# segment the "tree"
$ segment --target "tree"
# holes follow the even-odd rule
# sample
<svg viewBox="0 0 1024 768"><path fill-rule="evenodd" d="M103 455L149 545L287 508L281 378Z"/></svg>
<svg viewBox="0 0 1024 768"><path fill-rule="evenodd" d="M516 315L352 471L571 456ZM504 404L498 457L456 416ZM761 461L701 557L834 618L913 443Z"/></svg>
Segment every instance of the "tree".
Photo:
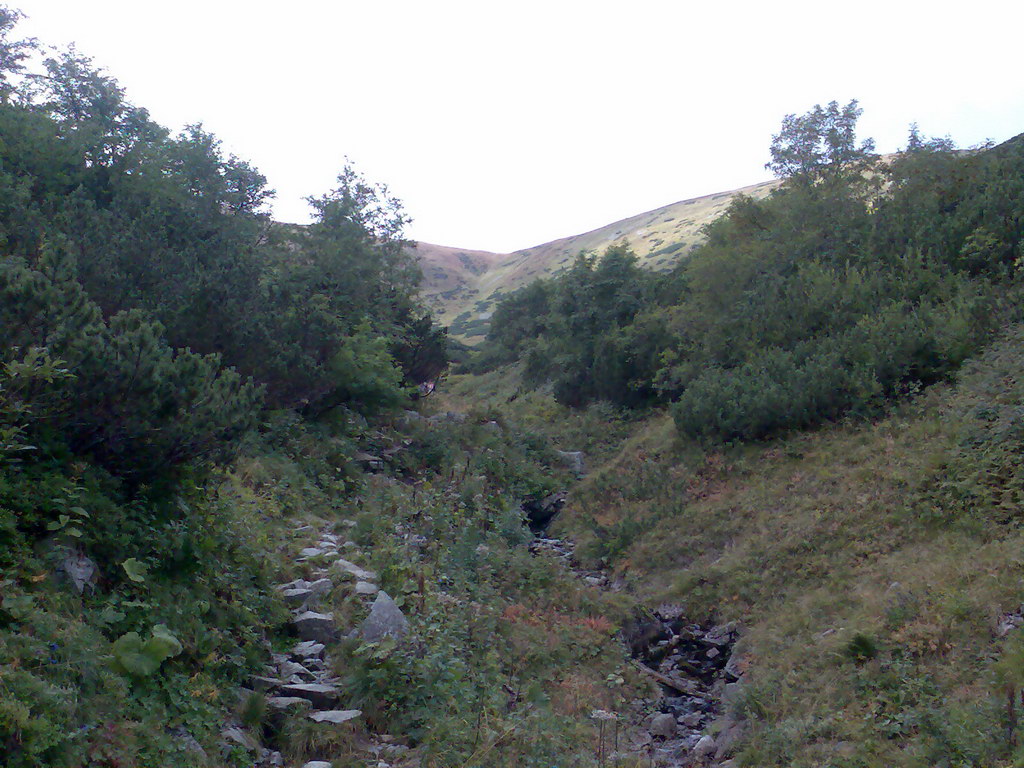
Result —
<svg viewBox="0 0 1024 768"><path fill-rule="evenodd" d="M873 139L867 139L858 146L856 142L856 124L862 112L856 100L852 100L842 108L834 100L824 107L819 104L802 116L790 114L784 117L780 134L774 135L770 151L772 160L765 166L777 176L805 186L858 173L870 162L874 148Z"/></svg>
<svg viewBox="0 0 1024 768"><path fill-rule="evenodd" d="M9 40L8 35L23 16L21 12L10 9L6 6L0 5L0 104L7 104L17 89L10 78L19 76L24 70L24 62L37 46L35 39L17 40Z"/></svg>

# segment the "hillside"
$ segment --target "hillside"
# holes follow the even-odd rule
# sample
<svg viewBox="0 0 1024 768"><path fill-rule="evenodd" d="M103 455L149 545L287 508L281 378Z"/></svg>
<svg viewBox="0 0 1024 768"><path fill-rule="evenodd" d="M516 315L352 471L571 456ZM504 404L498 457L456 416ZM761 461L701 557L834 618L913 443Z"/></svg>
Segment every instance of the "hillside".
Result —
<svg viewBox="0 0 1024 768"><path fill-rule="evenodd" d="M641 266L654 270L666 269L688 254L701 239L701 229L722 214L736 194L744 194L760 200L778 186L778 181L768 181L737 189L680 201L618 221L597 229L506 254L467 250L418 242L415 253L425 274L421 293L442 324L448 324L452 335L470 343L478 342L486 332L495 300L539 278L552 275L565 268L580 251L599 252L616 243L629 245L638 256Z"/></svg>

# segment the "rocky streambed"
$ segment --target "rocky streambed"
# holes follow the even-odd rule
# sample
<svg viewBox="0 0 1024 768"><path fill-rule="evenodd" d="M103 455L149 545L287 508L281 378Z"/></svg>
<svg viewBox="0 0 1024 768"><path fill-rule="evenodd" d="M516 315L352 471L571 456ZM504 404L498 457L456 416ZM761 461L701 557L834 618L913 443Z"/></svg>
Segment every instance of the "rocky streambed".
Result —
<svg viewBox="0 0 1024 768"><path fill-rule="evenodd" d="M611 713L595 710L594 719L605 721L603 728L614 728L615 740L599 758L608 765L640 757L649 765L677 768L700 766L727 768L734 763L729 759L745 724L731 713L731 706L742 694L742 680L747 664L737 624L703 625L687 621L680 606L662 605L652 611L639 613L620 634L637 669L654 681L661 696L633 701L628 711ZM557 557L569 571L594 588L619 591L624 585L621 579L611 579L605 571L582 568L576 559L572 542L539 535L531 545L532 552Z"/></svg>

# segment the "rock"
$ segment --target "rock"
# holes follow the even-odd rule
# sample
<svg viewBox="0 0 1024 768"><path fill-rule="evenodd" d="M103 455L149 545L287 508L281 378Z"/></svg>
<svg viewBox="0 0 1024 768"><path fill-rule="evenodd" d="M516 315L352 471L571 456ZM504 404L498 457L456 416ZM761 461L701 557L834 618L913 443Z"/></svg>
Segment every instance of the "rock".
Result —
<svg viewBox="0 0 1024 768"><path fill-rule="evenodd" d="M262 692L274 690L282 684L282 680L267 676L254 676L248 679L253 690Z"/></svg>
<svg viewBox="0 0 1024 768"><path fill-rule="evenodd" d="M677 729L677 725L675 717L668 713L661 713L652 717L648 730L652 735L666 739L672 738L676 735Z"/></svg>
<svg viewBox="0 0 1024 768"><path fill-rule="evenodd" d="M280 690L284 697L304 698L315 707L321 708L328 708L339 700L340 692L336 686L319 683L303 683L282 686Z"/></svg>
<svg viewBox="0 0 1024 768"><path fill-rule="evenodd" d="M268 755L264 758L263 764L276 768L284 765L284 759L282 754L278 751L270 751Z"/></svg>
<svg viewBox="0 0 1024 768"><path fill-rule="evenodd" d="M306 709L311 707L311 702L306 698L294 696L276 696L267 698L267 705L270 709L280 711L285 711L292 708L299 709Z"/></svg>
<svg viewBox="0 0 1024 768"><path fill-rule="evenodd" d="M308 547L301 550L299 554L299 560L306 560L320 556L324 554L324 551L316 547Z"/></svg>
<svg viewBox="0 0 1024 768"><path fill-rule="evenodd" d="M698 728L700 725L703 719L702 713L698 712L692 712L678 718L678 723L688 728Z"/></svg>
<svg viewBox="0 0 1024 768"><path fill-rule="evenodd" d="M363 569L353 563L344 559L339 559L334 562L340 569L354 576L357 580L368 581L374 581L378 578L375 572Z"/></svg>
<svg viewBox="0 0 1024 768"><path fill-rule="evenodd" d="M331 762L314 760L315 761L310 761L304 764L301 768L332 768Z"/></svg>
<svg viewBox="0 0 1024 768"><path fill-rule="evenodd" d="M378 642L389 636L397 640L403 639L408 632L409 628L408 621L398 606L385 591L380 591L371 607L370 613L361 626L358 634L365 640L372 642Z"/></svg>
<svg viewBox="0 0 1024 768"><path fill-rule="evenodd" d="M708 659L713 659L720 655L718 648L712 647L705 654Z"/></svg>
<svg viewBox="0 0 1024 768"><path fill-rule="evenodd" d="M98 577L98 568L94 561L81 552L70 552L61 564L61 568L79 594L83 593L86 587L94 588Z"/></svg>
<svg viewBox="0 0 1024 768"><path fill-rule="evenodd" d="M373 596L379 592L379 588L374 583L363 581L358 581L355 587L356 594Z"/></svg>
<svg viewBox="0 0 1024 768"><path fill-rule="evenodd" d="M557 451L565 466L578 476L583 476L585 473L585 454L581 451Z"/></svg>
<svg viewBox="0 0 1024 768"><path fill-rule="evenodd" d="M313 640L297 643L291 651L291 658L295 659L306 660L313 658L319 658L323 656L325 649L325 645Z"/></svg>
<svg viewBox="0 0 1024 768"><path fill-rule="evenodd" d="M696 759L702 759L711 755L716 751L716 743L713 737L709 735L703 735L694 746L691 753Z"/></svg>
<svg viewBox="0 0 1024 768"><path fill-rule="evenodd" d="M729 717L725 717L720 721L721 727L718 733L716 744L715 760L718 761L730 756L735 750L736 744L743 735L744 727L743 721L736 721Z"/></svg>
<svg viewBox="0 0 1024 768"><path fill-rule="evenodd" d="M306 675L312 677L312 673L303 665L292 661L285 661L278 667L279 673L283 676L288 677L294 675Z"/></svg>
<svg viewBox="0 0 1024 768"><path fill-rule="evenodd" d="M224 740L241 746L249 751L259 751L260 745L254 737L239 727L229 726L221 730L221 735Z"/></svg>
<svg viewBox="0 0 1024 768"><path fill-rule="evenodd" d="M705 641L714 645L721 646L729 644L734 638L736 631L736 624L731 622L725 625L716 626L709 630L704 636Z"/></svg>
<svg viewBox="0 0 1024 768"><path fill-rule="evenodd" d="M723 669L724 673L729 679L734 681L739 679L745 672L749 666L750 662L749 658L746 653L742 640L736 643L728 660Z"/></svg>
<svg viewBox="0 0 1024 768"><path fill-rule="evenodd" d="M317 722L327 722L336 724L340 724L346 722L362 715L362 710L331 710L329 711L317 711L309 713L309 718Z"/></svg>
<svg viewBox="0 0 1024 768"><path fill-rule="evenodd" d="M297 629L299 636L304 640L323 643L334 642L339 634L332 615L310 611L307 611L298 615L293 622Z"/></svg>
<svg viewBox="0 0 1024 768"><path fill-rule="evenodd" d="M282 595L286 603L291 606L297 606L301 605L314 596L313 591L307 588L294 588L283 590Z"/></svg>
<svg viewBox="0 0 1024 768"><path fill-rule="evenodd" d="M316 595L328 594L333 588L333 582L328 578L322 578L308 584L308 587L311 592Z"/></svg>

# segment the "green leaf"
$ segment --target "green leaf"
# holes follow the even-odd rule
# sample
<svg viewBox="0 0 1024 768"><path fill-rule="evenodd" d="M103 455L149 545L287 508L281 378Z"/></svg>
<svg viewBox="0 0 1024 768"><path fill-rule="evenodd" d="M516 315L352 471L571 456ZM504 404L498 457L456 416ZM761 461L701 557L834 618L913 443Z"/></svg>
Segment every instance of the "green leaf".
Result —
<svg viewBox="0 0 1024 768"><path fill-rule="evenodd" d="M152 637L144 642L138 633L130 632L120 637L113 645L114 664L117 669L134 677L145 677L156 673L165 659L178 655L182 650L182 646L175 636L163 625L156 625L152 631Z"/></svg>
<svg viewBox="0 0 1024 768"><path fill-rule="evenodd" d="M158 624L152 629L153 637L145 644L148 651L154 654L162 654L161 660L175 656L181 653L183 648L180 642L170 631L164 624Z"/></svg>
<svg viewBox="0 0 1024 768"><path fill-rule="evenodd" d="M129 578L133 581L139 583L145 582L147 574L148 568L145 564L134 558L130 558L123 562L122 566Z"/></svg>
<svg viewBox="0 0 1024 768"><path fill-rule="evenodd" d="M5 596L0 604L1 608L15 619L22 619L29 615L33 607L34 599L33 595L24 594L19 595L11 595Z"/></svg>
<svg viewBox="0 0 1024 768"><path fill-rule="evenodd" d="M119 638L114 644L113 648L115 665L120 671L135 677L145 677L155 673L163 660L145 652L141 637L135 632L129 632Z"/></svg>
<svg viewBox="0 0 1024 768"><path fill-rule="evenodd" d="M112 606L107 606L102 610L97 618L99 622L108 625L121 621L125 618L125 614Z"/></svg>

